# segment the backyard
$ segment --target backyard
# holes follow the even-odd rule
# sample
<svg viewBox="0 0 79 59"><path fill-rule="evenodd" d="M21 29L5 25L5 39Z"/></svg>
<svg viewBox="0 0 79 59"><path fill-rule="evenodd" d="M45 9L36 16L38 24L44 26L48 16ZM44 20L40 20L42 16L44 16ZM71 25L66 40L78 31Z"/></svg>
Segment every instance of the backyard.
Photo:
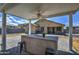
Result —
<svg viewBox="0 0 79 59"><path fill-rule="evenodd" d="M15 47L18 45L18 42L20 42L21 41L21 35L25 33L14 33L14 34L7 34L7 40L6 41L7 42L6 45L8 46L6 47L8 49ZM79 37L73 37L73 48L79 53ZM65 48L65 46L63 47L63 44L62 43L65 43L67 40L68 39L68 36L61 36L61 35L58 35L59 38L58 42L59 41L59 44L61 44L62 45L61 48L67 49ZM0 35L0 44L1 44L1 35ZM1 49L1 46L0 49ZM61 43L61 42L63 42ZM51 35L52 36L52 35ZM60 46L59 47L60 47Z"/></svg>

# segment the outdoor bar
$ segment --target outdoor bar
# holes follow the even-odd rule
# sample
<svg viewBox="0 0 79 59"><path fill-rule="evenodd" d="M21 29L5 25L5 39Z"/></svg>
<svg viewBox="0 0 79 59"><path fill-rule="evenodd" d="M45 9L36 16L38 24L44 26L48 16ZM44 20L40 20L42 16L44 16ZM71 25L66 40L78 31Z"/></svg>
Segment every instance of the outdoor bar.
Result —
<svg viewBox="0 0 79 59"><path fill-rule="evenodd" d="M26 50L28 52L32 54L41 55L45 55L46 48L49 48L54 49L54 53L56 49L57 50L58 37L57 36L55 37L50 38L48 37L43 38L42 36L34 35L29 35L31 36L27 35L22 35L21 37L21 41L24 42L25 42Z"/></svg>

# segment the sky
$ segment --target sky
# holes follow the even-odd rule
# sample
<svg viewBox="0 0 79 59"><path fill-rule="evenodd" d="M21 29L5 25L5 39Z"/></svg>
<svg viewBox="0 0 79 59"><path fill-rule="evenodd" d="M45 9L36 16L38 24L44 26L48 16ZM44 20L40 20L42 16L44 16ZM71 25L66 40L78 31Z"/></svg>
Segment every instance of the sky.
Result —
<svg viewBox="0 0 79 59"><path fill-rule="evenodd" d="M65 26L68 26L68 22L69 16L67 14L66 16L62 16L50 18L48 18L48 20L53 21L60 23L65 24ZM77 12L73 15L73 26L79 26L79 11Z"/></svg>
<svg viewBox="0 0 79 59"><path fill-rule="evenodd" d="M15 16L9 15L7 15L7 24L9 25L18 26L16 25L21 24L27 23L30 22L26 20ZM57 22L65 25L65 27L68 26L68 19L69 19L68 15L64 15L66 16L53 17L49 18L46 18L51 21ZM79 26L79 11L77 12L73 15L73 26ZM2 23L2 14L0 12L0 26ZM37 21L38 20L34 20L34 21L31 22L33 23Z"/></svg>

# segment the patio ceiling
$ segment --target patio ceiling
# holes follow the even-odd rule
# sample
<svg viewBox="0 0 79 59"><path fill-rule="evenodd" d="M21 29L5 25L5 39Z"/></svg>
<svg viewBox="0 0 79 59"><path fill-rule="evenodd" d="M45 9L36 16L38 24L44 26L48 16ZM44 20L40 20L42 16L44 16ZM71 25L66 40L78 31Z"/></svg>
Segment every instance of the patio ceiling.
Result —
<svg viewBox="0 0 79 59"><path fill-rule="evenodd" d="M24 4L20 3L18 4L5 4L4 8L8 9L7 10L7 13L18 16L23 18L32 19L37 19L37 14L40 10L40 12L43 18L44 17L48 18L51 17L60 16L69 14L69 13L77 11L79 8L79 4L75 3L77 4L73 3L69 4L71 3L61 3L63 4L57 3L58 4L54 3L49 3L51 4L45 3L26 3Z"/></svg>

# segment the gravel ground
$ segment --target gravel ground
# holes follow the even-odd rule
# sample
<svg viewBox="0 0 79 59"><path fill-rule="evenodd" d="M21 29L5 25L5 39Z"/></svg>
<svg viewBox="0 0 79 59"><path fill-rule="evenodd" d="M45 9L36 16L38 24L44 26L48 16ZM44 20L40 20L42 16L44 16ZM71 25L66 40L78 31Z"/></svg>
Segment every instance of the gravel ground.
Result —
<svg viewBox="0 0 79 59"><path fill-rule="evenodd" d="M18 42L22 41L21 40L21 34L24 34L22 33L17 33L15 34L8 34L6 40L7 44L6 42L6 49L9 49L14 47L18 45ZM1 36L1 34L0 37L0 43L1 45L1 39L2 41ZM1 46L0 45L0 50L1 50Z"/></svg>

